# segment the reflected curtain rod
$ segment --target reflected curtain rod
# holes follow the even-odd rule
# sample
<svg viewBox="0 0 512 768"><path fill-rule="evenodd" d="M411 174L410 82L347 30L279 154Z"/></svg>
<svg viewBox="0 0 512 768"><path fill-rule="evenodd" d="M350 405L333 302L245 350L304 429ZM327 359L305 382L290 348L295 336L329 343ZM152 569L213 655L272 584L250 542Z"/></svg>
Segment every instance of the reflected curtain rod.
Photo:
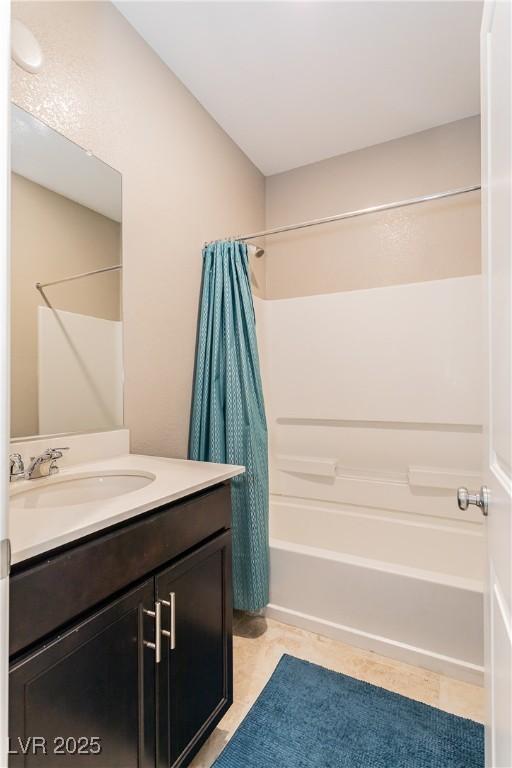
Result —
<svg viewBox="0 0 512 768"><path fill-rule="evenodd" d="M72 276L49 282L45 283L37 282L35 286L37 290L41 290L46 287L75 280L94 275L102 273L114 271L122 269L122 265L116 265L108 267L102 268L78 274Z"/></svg>
<svg viewBox="0 0 512 768"><path fill-rule="evenodd" d="M346 219L412 205L445 198L480 190L481 184L470 186L408 199L396 202L379 205L312 220L302 222L295 224L276 227L266 230L245 235L237 236L231 239L244 241L251 239L282 233Z"/></svg>

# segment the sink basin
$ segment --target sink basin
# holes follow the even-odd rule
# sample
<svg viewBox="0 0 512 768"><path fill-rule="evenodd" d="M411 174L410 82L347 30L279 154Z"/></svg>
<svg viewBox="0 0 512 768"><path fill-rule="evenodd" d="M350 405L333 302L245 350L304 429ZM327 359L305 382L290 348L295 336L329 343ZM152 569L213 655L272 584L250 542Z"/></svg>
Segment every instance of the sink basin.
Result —
<svg viewBox="0 0 512 768"><path fill-rule="evenodd" d="M21 490L14 489L10 498L10 506L14 509L47 508L79 505L107 499L126 494L143 488L155 480L155 475L145 472L126 471L126 472L117 471L91 474L83 473L82 474L52 477L41 481L26 481L34 483L34 487L24 486Z"/></svg>

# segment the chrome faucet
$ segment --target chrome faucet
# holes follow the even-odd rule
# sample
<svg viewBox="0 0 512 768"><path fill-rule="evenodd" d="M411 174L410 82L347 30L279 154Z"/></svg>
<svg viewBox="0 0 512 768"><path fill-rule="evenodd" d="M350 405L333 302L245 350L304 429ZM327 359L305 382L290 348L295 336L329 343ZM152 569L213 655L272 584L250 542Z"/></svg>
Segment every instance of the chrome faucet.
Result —
<svg viewBox="0 0 512 768"><path fill-rule="evenodd" d="M32 457L29 465L24 474L26 480L50 476L58 472L59 468L56 461L62 457L64 451L69 450L68 446L59 448L47 448L38 456Z"/></svg>
<svg viewBox="0 0 512 768"><path fill-rule="evenodd" d="M12 482L25 478L25 472L24 463L22 457L19 453L14 453L9 455L9 481Z"/></svg>

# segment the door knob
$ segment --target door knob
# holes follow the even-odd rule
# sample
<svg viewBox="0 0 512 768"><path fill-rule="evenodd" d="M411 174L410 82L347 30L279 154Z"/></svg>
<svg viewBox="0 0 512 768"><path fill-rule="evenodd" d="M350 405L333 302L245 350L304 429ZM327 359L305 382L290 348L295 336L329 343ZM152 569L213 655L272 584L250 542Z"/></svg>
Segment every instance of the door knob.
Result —
<svg viewBox="0 0 512 768"><path fill-rule="evenodd" d="M458 506L460 510L465 511L468 509L469 505L474 505L480 508L481 511L484 516L488 516L489 491L486 485L481 486L479 493L471 494L466 487L460 487L457 492L457 496Z"/></svg>

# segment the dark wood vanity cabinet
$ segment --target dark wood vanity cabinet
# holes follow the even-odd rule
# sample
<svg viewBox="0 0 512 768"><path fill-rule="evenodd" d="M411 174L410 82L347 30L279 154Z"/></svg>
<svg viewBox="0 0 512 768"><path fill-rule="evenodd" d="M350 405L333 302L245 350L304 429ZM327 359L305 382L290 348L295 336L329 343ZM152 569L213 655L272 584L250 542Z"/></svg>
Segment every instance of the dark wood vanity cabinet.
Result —
<svg viewBox="0 0 512 768"><path fill-rule="evenodd" d="M198 551L162 572L156 577L156 598L162 601L162 626L170 632L162 647L162 657L158 669L157 685L159 689L157 763L158 768L187 765L196 747L212 729L212 723L216 723L232 704L231 581L231 533L226 533L216 538ZM174 634L166 618L171 613L168 604L174 603Z"/></svg>
<svg viewBox="0 0 512 768"><path fill-rule="evenodd" d="M130 553L137 537L141 545L140 559L149 557L144 578L131 583L131 569L141 570L137 559L126 560L126 588L115 592L75 620L45 636L43 641L12 657L10 676L10 768L63 767L132 768L174 768L186 766L232 703L231 546L229 486L222 486L195 498L157 511L142 521L138 520L13 574L11 581L11 601L16 601L29 591L31 571L33 579L52 582L48 569L55 568L54 591L46 597L48 601L59 600L83 580L95 581L98 575L84 570L75 573L73 581L61 581L62 568L69 569L74 555L82 566L91 556L98 565L98 545L110 553L117 536L129 534L123 545ZM154 525L160 531L167 515L188 514L199 538L195 545L177 553L179 541L161 539L149 555L141 525ZM114 569L107 557L101 582L108 582L110 570L117 585L118 561ZM12 604L11 647L18 647L13 637L21 611ZM48 624L33 613L34 635ZM165 549L176 556L162 560ZM199 508L204 516L203 523L195 514ZM89 587L87 593L94 599L94 590ZM39 611L45 612L45 603L40 603Z"/></svg>
<svg viewBox="0 0 512 768"><path fill-rule="evenodd" d="M155 695L154 652L143 644L145 638L151 637L152 628L143 611L153 609L154 586L152 581L147 581L36 651L18 664L14 664L10 673L10 750L9 766L65 768L97 765L103 768L147 768L154 765L155 735ZM45 750L40 746L38 737L44 737Z"/></svg>

